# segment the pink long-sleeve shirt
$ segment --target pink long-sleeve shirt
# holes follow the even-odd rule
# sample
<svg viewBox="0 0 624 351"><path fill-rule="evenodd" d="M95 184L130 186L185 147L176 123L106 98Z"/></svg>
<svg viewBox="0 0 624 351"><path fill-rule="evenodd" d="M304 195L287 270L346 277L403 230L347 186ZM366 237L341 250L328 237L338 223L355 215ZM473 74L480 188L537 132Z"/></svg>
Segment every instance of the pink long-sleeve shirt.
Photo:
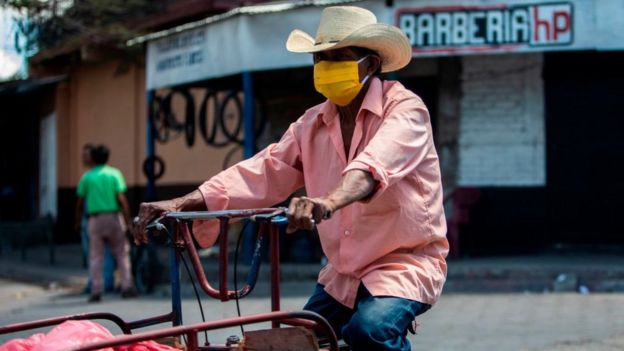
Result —
<svg viewBox="0 0 624 351"><path fill-rule="evenodd" d="M296 190L304 186L308 197L321 197L335 189L346 172L356 169L370 172L378 184L372 197L345 207L318 225L321 244L329 263L320 272L318 281L325 286L326 292L346 306L353 308L359 284L363 283L373 296L395 296L432 304L437 301L446 278L446 258L448 247L438 155L434 147L428 110L420 98L397 82L375 79L371 82L357 117L348 155L345 155L337 108L329 101L313 107L291 125L279 142L270 145L250 159L245 160L213 177L199 187L209 210L253 208L270 206L283 201ZM197 240L204 246L213 245L218 224L210 222L196 229Z"/></svg>

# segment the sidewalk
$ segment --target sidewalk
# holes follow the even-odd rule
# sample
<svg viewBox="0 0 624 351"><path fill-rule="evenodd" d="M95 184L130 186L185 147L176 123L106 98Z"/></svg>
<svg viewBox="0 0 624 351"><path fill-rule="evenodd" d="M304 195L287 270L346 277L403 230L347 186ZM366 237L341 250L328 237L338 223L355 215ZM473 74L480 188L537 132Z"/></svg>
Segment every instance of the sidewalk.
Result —
<svg viewBox="0 0 624 351"><path fill-rule="evenodd" d="M87 269L83 267L80 244L65 244L63 245L56 245L54 255L54 264L50 264L50 257L47 246L32 247L27 251L26 260L22 260L21 251L15 250L8 252L2 251L0 255L0 277L20 281L34 283L44 286L60 286L75 289L82 288L86 283L88 275ZM315 280L320 269L320 264L281 264L281 281L288 281ZM218 276L218 258L213 255L201 259L205 273L211 283L215 284ZM163 269L159 271L166 280L169 276L169 249L165 247L158 247L158 253L159 261ZM269 281L270 271L268 262L262 262L259 275L258 281ZM239 262L238 271L239 281L247 276L249 267ZM180 262L182 282L188 281L188 276L184 270L183 262ZM230 281L233 276L233 258L231 256L228 264Z"/></svg>
<svg viewBox="0 0 624 351"><path fill-rule="evenodd" d="M499 292L578 292L580 288L583 293L602 292L624 292L624 256L609 254L600 255L594 254L514 256L449 260L448 265L448 278L444 292L472 292L476 293ZM0 277L39 284L44 286L55 285L74 288L82 287L86 283L87 271L83 266L80 247L77 243L55 246L55 262L52 266L49 261L49 255L47 246L35 247L28 250L26 259L24 262L19 251L3 252L0 256ZM320 269L320 264L281 263L281 281L315 280ZM218 265L216 257L203 259L204 270L210 281L216 281ZM164 268L163 276L169 277L168 248L159 248L159 259ZM269 263L263 261L258 281L269 281ZM247 276L248 267L239 263L238 272L239 280ZM233 276L233 260L229 259L229 278ZM183 272L182 279L187 279Z"/></svg>

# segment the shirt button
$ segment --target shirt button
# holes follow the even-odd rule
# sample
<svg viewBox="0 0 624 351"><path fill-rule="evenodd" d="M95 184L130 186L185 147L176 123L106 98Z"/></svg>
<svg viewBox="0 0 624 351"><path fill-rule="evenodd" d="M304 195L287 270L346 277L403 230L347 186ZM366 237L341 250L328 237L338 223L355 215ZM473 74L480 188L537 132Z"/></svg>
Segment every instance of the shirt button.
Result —
<svg viewBox="0 0 624 351"><path fill-rule="evenodd" d="M350 235L351 232L349 230L345 230L344 235L345 233L345 237L346 236Z"/></svg>

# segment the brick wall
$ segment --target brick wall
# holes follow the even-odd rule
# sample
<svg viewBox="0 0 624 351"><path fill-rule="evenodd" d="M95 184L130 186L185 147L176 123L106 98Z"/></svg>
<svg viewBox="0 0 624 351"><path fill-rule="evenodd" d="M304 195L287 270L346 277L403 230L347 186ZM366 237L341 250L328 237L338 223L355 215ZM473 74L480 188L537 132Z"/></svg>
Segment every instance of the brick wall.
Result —
<svg viewBox="0 0 624 351"><path fill-rule="evenodd" d="M458 184L462 186L538 186L545 185L545 144L543 83L541 78L542 64L542 54L516 54L512 55L468 56L463 58L462 83L463 95L460 106L461 116L459 130L459 161Z"/></svg>

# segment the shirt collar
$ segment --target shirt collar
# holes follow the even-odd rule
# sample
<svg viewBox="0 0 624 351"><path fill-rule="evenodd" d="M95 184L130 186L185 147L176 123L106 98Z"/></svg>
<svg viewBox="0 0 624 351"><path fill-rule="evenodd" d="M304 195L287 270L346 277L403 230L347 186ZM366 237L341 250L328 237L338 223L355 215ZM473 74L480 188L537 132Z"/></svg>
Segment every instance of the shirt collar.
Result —
<svg viewBox="0 0 624 351"><path fill-rule="evenodd" d="M382 118L383 106L383 89L381 80L377 77L373 77L361 105L360 111L364 109L372 113L377 117ZM328 124L338 115L338 111L335 105L328 100L326 100L321 106L317 116L323 123Z"/></svg>

